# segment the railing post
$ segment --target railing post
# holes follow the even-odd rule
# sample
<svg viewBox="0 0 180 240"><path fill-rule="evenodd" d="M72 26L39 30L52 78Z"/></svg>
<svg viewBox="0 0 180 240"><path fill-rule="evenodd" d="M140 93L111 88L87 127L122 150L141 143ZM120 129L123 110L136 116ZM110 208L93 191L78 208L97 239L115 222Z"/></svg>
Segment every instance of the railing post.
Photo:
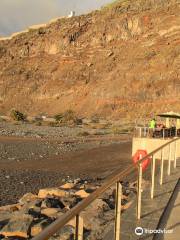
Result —
<svg viewBox="0 0 180 240"><path fill-rule="evenodd" d="M152 172L151 187L151 199L155 198L154 197L154 190L155 176L155 155L153 155L152 158Z"/></svg>
<svg viewBox="0 0 180 240"><path fill-rule="evenodd" d="M177 141L176 139L175 144L174 157L174 168L176 168L177 162Z"/></svg>
<svg viewBox="0 0 180 240"><path fill-rule="evenodd" d="M122 190L122 186L119 181L118 183L117 181L116 186L116 190L115 205L115 230L114 228L115 235L114 233L115 237L115 240L120 240L120 227L121 211L121 206Z"/></svg>
<svg viewBox="0 0 180 240"><path fill-rule="evenodd" d="M164 167L164 149L165 148L161 149L161 164L160 177L160 185L164 184L163 183L163 179Z"/></svg>
<svg viewBox="0 0 180 240"><path fill-rule="evenodd" d="M83 219L84 218L80 217L80 215L77 215L76 218L75 234L75 240L83 240Z"/></svg>
<svg viewBox="0 0 180 240"><path fill-rule="evenodd" d="M171 171L171 144L169 144L169 153L168 166L168 175L170 175Z"/></svg>
<svg viewBox="0 0 180 240"><path fill-rule="evenodd" d="M140 163L138 167L138 189L137 194L138 192L137 199L137 219L140 219L141 217L141 206L142 190L142 163Z"/></svg>
<svg viewBox="0 0 180 240"><path fill-rule="evenodd" d="M147 135L147 129L148 128L144 127L144 137L148 136Z"/></svg>

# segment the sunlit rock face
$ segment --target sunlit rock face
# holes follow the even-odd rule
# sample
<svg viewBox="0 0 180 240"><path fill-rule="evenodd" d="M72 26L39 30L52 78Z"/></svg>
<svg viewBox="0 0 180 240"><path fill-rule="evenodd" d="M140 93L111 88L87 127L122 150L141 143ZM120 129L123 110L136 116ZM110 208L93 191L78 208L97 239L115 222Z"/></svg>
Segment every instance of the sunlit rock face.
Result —
<svg viewBox="0 0 180 240"><path fill-rule="evenodd" d="M180 103L179 95L180 89L179 71L180 57L179 39L180 29L179 24L180 20L178 0L157 1L147 0L140 0L132 1L128 0L122 3L118 2L103 9L89 14L70 18L63 18L55 20L45 26L40 26L15 35L9 40L0 40L0 111L7 114L11 108L16 108L29 114L36 114L40 112L46 112L51 115L71 109L82 115L89 116L96 114L106 117L113 118L125 117L136 118L147 116L153 113L172 110L178 111Z"/></svg>

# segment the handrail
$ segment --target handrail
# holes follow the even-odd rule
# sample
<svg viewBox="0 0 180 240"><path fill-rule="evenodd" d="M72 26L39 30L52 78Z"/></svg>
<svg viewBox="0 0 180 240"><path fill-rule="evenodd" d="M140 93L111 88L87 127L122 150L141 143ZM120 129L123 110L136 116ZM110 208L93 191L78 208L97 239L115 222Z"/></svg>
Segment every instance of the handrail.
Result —
<svg viewBox="0 0 180 240"><path fill-rule="evenodd" d="M153 129L148 126L135 126L135 132L135 136L140 137L150 137L151 134L155 134L154 138L163 138L163 139L171 137L171 138L175 137L179 137L180 135L180 129L174 128L176 129L164 127L163 128L159 128L157 127ZM136 130L140 130L138 132L138 134ZM153 130L153 132L150 131Z"/></svg>
<svg viewBox="0 0 180 240"><path fill-rule="evenodd" d="M134 170L134 167L131 166L122 172L119 172L119 170L116 171L116 174L111 174L107 181L99 188L91 194L85 199L83 200L70 210L63 215L61 216L54 222L46 228L40 234L34 238L32 239L34 240L38 240L47 239L54 234L62 227L66 224L73 218L87 207L96 199L102 194L117 181L119 181L121 177L125 177L126 176Z"/></svg>
<svg viewBox="0 0 180 240"><path fill-rule="evenodd" d="M33 240L45 240L52 236L53 235L60 229L67 224L70 220L74 218L78 215L96 199L114 184L121 180L121 179L125 177L135 170L135 169L134 165L133 165L120 172L120 169L117 170L110 175L107 179L105 183L91 194L85 199L83 200L70 210L60 217L47 227L39 234L35 237L34 236ZM142 162L148 158L149 158L153 156L158 152L167 146L176 141L180 139L180 138L174 138L174 139L164 144L150 153L148 154L139 161L136 165L141 165Z"/></svg>

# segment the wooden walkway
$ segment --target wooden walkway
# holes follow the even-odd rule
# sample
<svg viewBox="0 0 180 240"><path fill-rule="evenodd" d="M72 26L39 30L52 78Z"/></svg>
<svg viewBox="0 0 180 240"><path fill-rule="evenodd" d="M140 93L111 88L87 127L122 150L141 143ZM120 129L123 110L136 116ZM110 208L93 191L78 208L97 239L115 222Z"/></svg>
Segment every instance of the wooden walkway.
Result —
<svg viewBox="0 0 180 240"><path fill-rule="evenodd" d="M172 165L172 167L170 176L165 175L163 184L164 185L160 186L159 181L159 173L156 177L154 200L150 198L150 185L146 187L143 191L142 196L142 212L141 216L142 216L141 220L136 220L136 200L134 199L133 203L130 208L123 213L121 219L121 240L155 240L158 235L161 239L170 240L176 240L180 238L173 238L173 234L172 235L169 233L166 237L162 234L154 234L146 231L152 230L156 230L161 220L161 217L168 204L168 202L174 190L178 180L180 177L180 159L178 159L177 163L177 167L175 170ZM174 228L174 234L176 234L177 227L180 227L180 199L179 193L177 201L175 204L176 208L172 211L171 215L167 224L167 228L171 227ZM112 224L107 231L107 236L102 240L109 240L113 239L114 235L114 227ZM135 229L138 227L143 228L143 234L139 236L135 234ZM179 215L175 214L177 208L179 212ZM165 165L165 171L167 171L167 162ZM172 238L167 238L171 235Z"/></svg>
<svg viewBox="0 0 180 240"><path fill-rule="evenodd" d="M176 192L174 192L175 197L176 198L172 199L172 204L168 207L170 207L168 214L168 218L166 223L165 225L165 229L171 231L172 229L172 233L168 233L164 234L163 240L176 240L180 239L180 178L176 187Z"/></svg>

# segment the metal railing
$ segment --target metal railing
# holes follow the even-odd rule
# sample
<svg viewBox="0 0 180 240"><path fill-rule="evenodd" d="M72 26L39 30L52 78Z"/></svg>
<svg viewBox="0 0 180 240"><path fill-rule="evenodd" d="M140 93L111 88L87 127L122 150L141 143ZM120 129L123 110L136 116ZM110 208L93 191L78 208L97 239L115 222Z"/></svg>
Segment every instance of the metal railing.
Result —
<svg viewBox="0 0 180 240"><path fill-rule="evenodd" d="M160 151L160 162L161 160L160 169L160 177L159 182L161 186L163 183L165 154L165 150L168 149L168 167L167 174L170 175L171 171L172 159L173 157L173 165L176 169L177 161L177 151L178 141L180 138L175 138L158 148L141 159L137 164L137 168L132 165L125 169L124 171L118 170L113 173L109 176L104 184L91 194L87 198L83 200L70 210L56 220L41 232L40 234L33 238L33 240L45 240L51 237L69 222L70 220L75 219L75 231L74 235L76 240L83 240L83 220L81 216L81 212L87 207L95 200L108 190L113 184L116 184L115 209L115 217L114 240L120 240L120 233L121 211L122 185L119 181L126 177L134 171L138 170L137 193L137 219L141 219L141 213L142 205L141 207L142 191L142 181L143 171L142 167L143 161L150 157L152 166L151 171L151 189L150 196L152 200L154 196L155 180L155 166L157 158L157 153L158 155ZM174 144L174 152L171 150Z"/></svg>
<svg viewBox="0 0 180 240"><path fill-rule="evenodd" d="M148 127L144 127L136 126L134 130L134 135L135 137L146 138L150 137L157 138L164 138L162 139L168 138L179 137L180 135L180 129L176 129L175 127L169 128L158 128L152 129Z"/></svg>

